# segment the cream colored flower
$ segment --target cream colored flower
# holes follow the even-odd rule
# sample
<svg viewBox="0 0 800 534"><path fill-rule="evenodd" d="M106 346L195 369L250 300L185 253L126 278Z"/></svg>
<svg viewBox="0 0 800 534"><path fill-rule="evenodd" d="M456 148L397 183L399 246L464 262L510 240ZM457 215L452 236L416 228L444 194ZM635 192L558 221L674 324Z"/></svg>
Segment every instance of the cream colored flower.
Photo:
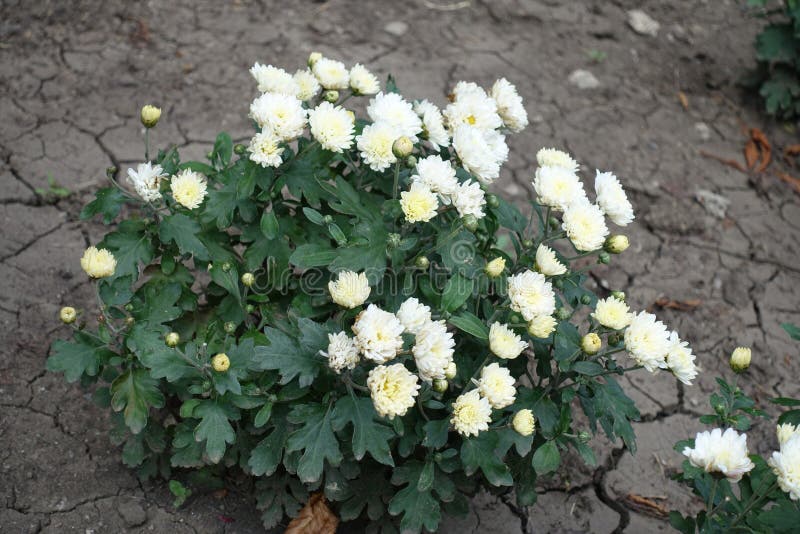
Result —
<svg viewBox="0 0 800 534"><path fill-rule="evenodd" d="M626 349L632 358L640 365L649 371L654 372L660 367L666 367L666 358L671 346L668 330L662 322L657 320L655 315L643 311L634 315L624 334L624 341Z"/></svg>
<svg viewBox="0 0 800 534"><path fill-rule="evenodd" d="M495 278L501 275L505 268L506 264L505 258L499 256L488 262L484 270L489 278Z"/></svg>
<svg viewBox="0 0 800 534"><path fill-rule="evenodd" d="M773 452L772 457L768 460L768 464L772 467L775 474L779 485L783 491L789 494L791 500L800 501L800 434L795 434L781 445L780 451Z"/></svg>
<svg viewBox="0 0 800 534"><path fill-rule="evenodd" d="M511 375L508 369L499 365L498 363L493 363L483 367L478 384L478 391L489 403L494 409L501 409L514 403L516 393L515 380Z"/></svg>
<svg viewBox="0 0 800 534"><path fill-rule="evenodd" d="M207 194L207 184L205 176L189 169L184 169L171 179L170 185L173 197L180 204L189 209L194 209L200 206Z"/></svg>
<svg viewBox="0 0 800 534"><path fill-rule="evenodd" d="M622 300L617 299L613 296L610 296L605 299L598 300L594 311L591 315L600 325L616 330L620 330L628 326L633 318L633 314L631 313L627 304Z"/></svg>
<svg viewBox="0 0 800 534"><path fill-rule="evenodd" d="M135 171L130 168L127 170L128 180L134 188L138 195L147 202L153 202L161 199L160 187L161 181L166 177L160 165L152 165L149 161L138 165Z"/></svg>
<svg viewBox="0 0 800 534"><path fill-rule="evenodd" d="M418 222L425 222L429 221L436 216L439 205L437 195L421 182L416 181L411 184L409 191L402 192L400 202L406 221L413 223Z"/></svg>
<svg viewBox="0 0 800 534"><path fill-rule="evenodd" d="M549 315L538 315L540 316L535 316L528 322L528 333L534 337L544 339L548 338L556 328L557 322L553 316Z"/></svg>
<svg viewBox="0 0 800 534"><path fill-rule="evenodd" d="M513 359L517 357L528 347L528 343L523 341L520 336L516 334L507 325L495 322L490 326L489 339L490 351L497 356L504 359Z"/></svg>
<svg viewBox="0 0 800 534"><path fill-rule="evenodd" d="M536 252L536 265L538 272L547 276L555 276L563 274L567 272L567 267L559 261L554 251L544 244L540 244Z"/></svg>
<svg viewBox="0 0 800 534"><path fill-rule="evenodd" d="M348 336L345 332L339 332L335 334L328 334L329 343L327 352L321 352L322 356L327 357L329 367L337 373L341 373L342 370L355 368L359 360L358 350L353 339Z"/></svg>
<svg viewBox="0 0 800 534"><path fill-rule="evenodd" d="M512 426L516 432L523 436L530 436L535 430L535 419L533 413L530 409L520 409L514 416L512 420Z"/></svg>
<svg viewBox="0 0 800 534"><path fill-rule="evenodd" d="M370 304L367 308L358 315L353 325L352 329L356 336L356 344L365 358L378 363L385 363L394 358L402 349L403 343L402 334L405 329L395 315L381 309L374 304Z"/></svg>
<svg viewBox="0 0 800 534"><path fill-rule="evenodd" d="M733 370L738 373L742 372L750 366L752 354L750 348L746 347L737 347L733 352L730 359L730 365Z"/></svg>
<svg viewBox="0 0 800 534"><path fill-rule="evenodd" d="M396 416L404 416L408 409L413 406L420 387L417 376L408 371L402 364L398 363L388 366L380 365L371 370L367 379L367 384L376 411L380 416L392 419Z"/></svg>
<svg viewBox="0 0 800 534"><path fill-rule="evenodd" d="M311 71L307 69L302 69L295 72L293 78L298 87L297 98L302 101L308 101L318 95L321 89L319 82Z"/></svg>
<svg viewBox="0 0 800 534"><path fill-rule="evenodd" d="M80 261L81 266L88 276L95 278L101 278L108 277L113 275L116 267L116 260L112 253L105 249L98 249L93 246L89 246L85 251Z"/></svg>
<svg viewBox="0 0 800 534"><path fill-rule="evenodd" d="M578 201L586 199L586 194L580 180L574 171L560 166L541 166L536 170L534 180L532 184L537 194L539 203L550 207L556 210L564 211L572 204Z"/></svg>
<svg viewBox="0 0 800 534"><path fill-rule="evenodd" d="M419 333L422 328L431 321L431 311L429 307L419 302L418 298L412 297L405 300L401 305L396 314L397 317L402 324L406 332L413 334Z"/></svg>
<svg viewBox="0 0 800 534"><path fill-rule="evenodd" d="M380 89L380 83L376 76L360 64L357 64L351 68L349 74L349 84L354 93L358 95L369 95L376 94Z"/></svg>
<svg viewBox="0 0 800 534"><path fill-rule="evenodd" d="M453 205L461 218L467 215L472 215L478 219L484 218L485 214L483 209L486 203L485 194L479 183L471 180L468 180L457 187L455 192L451 197Z"/></svg>
<svg viewBox="0 0 800 534"><path fill-rule="evenodd" d="M270 129L266 129L258 133L251 139L248 149L250 154L249 159L265 168L270 167L278 167L282 162L282 154L284 149L280 145L280 140Z"/></svg>
<svg viewBox="0 0 800 534"><path fill-rule="evenodd" d="M596 173L595 183L596 199L599 206L612 222L620 226L625 226L634 220L634 215L633 208L616 176L610 172L600 172L599 169Z"/></svg>
<svg viewBox="0 0 800 534"><path fill-rule="evenodd" d="M691 381L695 379L698 373L697 367L695 364L695 358L687 342L681 340L678 335L674 330L670 335L669 341L670 345L666 358L666 365L672 372L678 380L687 385L691 385Z"/></svg>
<svg viewBox="0 0 800 534"><path fill-rule="evenodd" d="M538 165L542 167L560 167L565 169L574 173L578 171L579 167L578 163L567 153L556 149L548 148L542 148L537 153L536 157Z"/></svg>
<svg viewBox="0 0 800 534"><path fill-rule="evenodd" d="M503 77L494 83L491 89L491 95L497 105L497 110L505 126L514 132L521 132L528 124L528 117L521 97L518 93L516 87Z"/></svg>
<svg viewBox="0 0 800 534"><path fill-rule="evenodd" d="M776 429L776 433L779 443L781 447L791 438L796 435L800 435L800 427L794 425L790 423L785 423L777 425Z"/></svg>
<svg viewBox="0 0 800 534"><path fill-rule="evenodd" d="M456 177L456 171L452 164L448 161L443 160L440 155L431 155L419 160L416 165L416 175L412 176L412 181L420 181L434 192L439 194L445 204L449 204L451 196L455 194L459 186L459 183Z"/></svg>
<svg viewBox="0 0 800 534"><path fill-rule="evenodd" d="M397 139L394 129L387 123L379 122L364 126L361 135L356 137L356 144L363 160L371 169L380 172L388 168L397 161L392 149L394 141Z"/></svg>
<svg viewBox="0 0 800 534"><path fill-rule="evenodd" d="M338 90L347 89L349 84L349 72L343 63L327 58L322 57L313 63L311 67L313 73L324 89L329 90Z"/></svg>
<svg viewBox="0 0 800 534"><path fill-rule="evenodd" d="M598 334L591 332L582 337L581 342L581 347L584 352L589 355L593 355L599 352L602 347L602 341Z"/></svg>
<svg viewBox="0 0 800 534"><path fill-rule="evenodd" d="M482 431L488 430L488 426L491 421L491 407L487 399L483 398L477 390L472 390L459 396L453 403L453 412L451 421L456 431L463 436L467 437L472 436L476 436Z"/></svg>
<svg viewBox="0 0 800 534"><path fill-rule="evenodd" d="M502 164L506 161L508 154L508 148L505 142L505 137L494 130L482 130L476 127L467 125L460 125L454 130L452 144L464 168L476 177L483 184L491 184L498 178Z"/></svg>
<svg viewBox="0 0 800 534"><path fill-rule="evenodd" d="M511 303L511 309L522 314L526 321L530 321L537 316L551 316L555 310L555 295L551 285L542 274L527 270L508 278L508 293Z"/></svg>
<svg viewBox="0 0 800 534"><path fill-rule="evenodd" d="M573 202L564 212L562 220L562 226L573 245L579 251L593 251L601 248L609 232L602 212L599 207L584 200Z"/></svg>
<svg viewBox="0 0 800 534"><path fill-rule="evenodd" d="M279 138L284 141L290 141L302 135L306 126L307 112L303 107L301 101L294 96L276 93L265 93L255 99L250 106L250 117L264 130L270 130Z"/></svg>
<svg viewBox="0 0 800 534"><path fill-rule="evenodd" d="M324 149L339 153L351 146L353 141L354 127L354 114L340 106L335 106L328 102L322 102L315 109L308 111L308 120L312 135Z"/></svg>
<svg viewBox="0 0 800 534"><path fill-rule="evenodd" d="M262 65L257 62L251 67L250 72L258 84L258 90L264 93L274 93L295 96L298 94L299 89L292 75L280 68L269 65Z"/></svg>
<svg viewBox="0 0 800 534"><path fill-rule="evenodd" d="M419 376L424 381L430 383L436 379L442 379L446 378L446 372L453 360L455 342L452 334L448 332L444 321L429 321L417 332L412 350Z"/></svg>
<svg viewBox="0 0 800 534"><path fill-rule="evenodd" d="M753 469L754 465L748 456L747 443L747 436L729 428L723 432L719 427L710 431L701 432L696 435L694 448L685 447L682 454L687 456L691 464L710 473L718 473L735 482L741 480L742 476Z"/></svg>
<svg viewBox="0 0 800 534"><path fill-rule="evenodd" d="M412 103L407 102L399 93L385 93L381 92L371 99L367 108L367 115L375 122L384 122L391 126L397 137L405 136L415 143L418 141L418 135L422 130L422 122L413 109Z"/></svg>
<svg viewBox="0 0 800 534"><path fill-rule="evenodd" d="M152 128L156 126L160 118L161 114L161 109L155 106L151 105L146 105L141 108L140 115L140 119L142 124L147 128Z"/></svg>
<svg viewBox="0 0 800 534"><path fill-rule="evenodd" d="M422 120L423 128L423 135L434 148L444 148L450 145L450 136L444 125L444 118L439 108L428 100L416 101L414 105L414 110Z"/></svg>
<svg viewBox="0 0 800 534"><path fill-rule="evenodd" d="M494 130L502 126L503 122L498 112L497 103L485 93L483 89L471 86L468 91L458 91L455 96L455 100L446 107L443 113L446 122L451 132L455 132L460 125L467 125L485 131Z"/></svg>
<svg viewBox="0 0 800 534"><path fill-rule="evenodd" d="M336 281L329 281L328 288L333 301L343 307L350 309L362 305L370 295L371 289L365 273L356 273L352 271L341 271Z"/></svg>

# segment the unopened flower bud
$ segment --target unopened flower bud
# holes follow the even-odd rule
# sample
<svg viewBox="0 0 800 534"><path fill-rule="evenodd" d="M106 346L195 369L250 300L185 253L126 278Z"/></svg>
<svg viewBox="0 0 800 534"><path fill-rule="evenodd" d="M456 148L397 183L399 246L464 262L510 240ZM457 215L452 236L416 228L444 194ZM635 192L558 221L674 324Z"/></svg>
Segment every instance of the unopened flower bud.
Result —
<svg viewBox="0 0 800 534"><path fill-rule="evenodd" d="M556 312L556 315L557 319L562 320L560 321L567 320L571 317L572 313L568 310L566 308L562 307L563 308L559 308Z"/></svg>
<svg viewBox="0 0 800 534"><path fill-rule="evenodd" d="M587 305L591 303L591 297L587 294L585 294L581 296L580 299L581 304Z"/></svg>
<svg viewBox="0 0 800 534"><path fill-rule="evenodd" d="M204 380L201 385L203 390L205 391L209 391L212 387L212 385L211 381L208 380Z"/></svg>
<svg viewBox="0 0 800 534"><path fill-rule="evenodd" d="M449 380L450 380L454 379L457 373L457 367L455 363L456 362L450 362L445 370L445 377Z"/></svg>
<svg viewBox="0 0 800 534"><path fill-rule="evenodd" d="M462 221L463 225L468 231L473 232L477 229L478 225L478 221L476 217L472 214L468 214L462 217Z"/></svg>
<svg viewBox="0 0 800 534"><path fill-rule="evenodd" d="M221 267L223 272L228 272L231 270L232 266L232 264L231 263L226 261L227 262L223 262Z"/></svg>
<svg viewBox="0 0 800 534"><path fill-rule="evenodd" d="M581 343L581 347L584 352L589 355L593 355L597 353L602 346L602 341L600 337L595 333L590 333L582 337Z"/></svg>
<svg viewBox="0 0 800 534"><path fill-rule="evenodd" d="M530 436L535 430L535 419L533 413L530 409L520 409L514 416L512 420L512 426L516 432L523 436Z"/></svg>
<svg viewBox="0 0 800 534"><path fill-rule="evenodd" d="M252 304L247 304L245 307L246 312L249 314L253 313L255 310L255 306Z"/></svg>
<svg viewBox="0 0 800 534"><path fill-rule="evenodd" d="M532 240L528 239L524 239L521 243L522 247L526 249L532 248L534 243L533 242Z"/></svg>
<svg viewBox="0 0 800 534"><path fill-rule="evenodd" d="M591 434L587 431L584 430L579 432L578 437L577 439L582 443L586 444L587 443L591 440Z"/></svg>
<svg viewBox="0 0 800 534"><path fill-rule="evenodd" d="M135 323L135 319L133 317L129 316L125 318L124 323L126 326L130 326L134 324Z"/></svg>
<svg viewBox="0 0 800 534"><path fill-rule="evenodd" d="M617 234L609 236L605 241L603 247L606 252L613 254L619 254L625 251L630 245L628 237L624 235Z"/></svg>
<svg viewBox="0 0 800 534"><path fill-rule="evenodd" d="M555 318L549 315L545 316L535 316L528 324L528 333L534 337L544 339L549 337L555 329L557 324Z"/></svg>
<svg viewBox="0 0 800 534"><path fill-rule="evenodd" d="M551 283L558 289L563 289L564 284L564 280L561 278L557 278Z"/></svg>
<svg viewBox="0 0 800 534"><path fill-rule="evenodd" d="M408 136L402 136L395 140L392 146L392 151L394 155L398 158L405 158L411 155L414 149L414 145L412 141Z"/></svg>
<svg viewBox="0 0 800 534"><path fill-rule="evenodd" d="M486 201L488 206L492 208L497 208L499 205L499 199L496 195L492 194L490 194L486 196Z"/></svg>
<svg viewBox="0 0 800 534"><path fill-rule="evenodd" d="M622 337L616 334L612 334L608 336L608 342L610 346L615 346L620 344L622 340Z"/></svg>
<svg viewBox="0 0 800 534"><path fill-rule="evenodd" d="M558 228L559 224L559 222L557 218L552 216L548 219L548 223L551 228L554 229Z"/></svg>
<svg viewBox="0 0 800 534"><path fill-rule="evenodd" d="M116 175L117 171L118 170L116 166L110 166L106 168L106 173L107 177L112 178Z"/></svg>
<svg viewBox="0 0 800 534"><path fill-rule="evenodd" d="M174 347L178 345L180 341L180 335L176 332L169 332L165 337L165 344L170 347Z"/></svg>
<svg viewBox="0 0 800 534"><path fill-rule="evenodd" d="M330 103L335 103L338 101L339 97L339 92L336 90L329 90L325 92L323 96L324 100Z"/></svg>
<svg viewBox="0 0 800 534"><path fill-rule="evenodd" d="M415 263L416 267L422 269L426 269L429 267L430 263L429 259L424 256L420 256L416 258Z"/></svg>
<svg viewBox="0 0 800 534"><path fill-rule="evenodd" d="M246 146L242 144L237 144L235 145L234 146L234 153L238 155L243 155L247 153L247 146Z"/></svg>
<svg viewBox="0 0 800 534"><path fill-rule="evenodd" d="M255 276L252 274L254 273L246 272L242 274L241 279L242 283L247 287L251 287L255 282Z"/></svg>
<svg viewBox="0 0 800 534"><path fill-rule="evenodd" d="M224 331L229 334L235 333L236 329L236 324L233 322L224 322Z"/></svg>
<svg viewBox="0 0 800 534"><path fill-rule="evenodd" d="M155 127L159 120L161 115L161 109L156 107L152 105L146 105L141 108L140 117L141 121L144 126L149 129Z"/></svg>
<svg viewBox="0 0 800 534"><path fill-rule="evenodd" d="M626 297L625 293L622 291L611 291L611 296L618 300L622 301L624 302Z"/></svg>
<svg viewBox="0 0 800 534"><path fill-rule="evenodd" d="M67 306L68 307L63 307L60 311L59 316L61 321L65 324L70 324L74 322L77 317L77 313L75 308Z"/></svg>
<svg viewBox="0 0 800 534"><path fill-rule="evenodd" d="M488 263L487 264L484 269L487 275L491 278L495 278L501 275L505 268L506 262L504 258L500 256L499 256Z"/></svg>
<svg viewBox="0 0 800 534"><path fill-rule="evenodd" d="M396 233L389 233L387 237L387 247L393 249L399 247L401 242L401 236Z"/></svg>
<svg viewBox="0 0 800 534"><path fill-rule="evenodd" d="M733 371L740 374L749 368L751 361L751 349L746 347L737 347L733 352L730 359L730 366Z"/></svg>
<svg viewBox="0 0 800 534"><path fill-rule="evenodd" d="M225 372L229 369L230 365L230 361L228 357L225 353L218 353L212 358L211 363L213 369L218 372Z"/></svg>
<svg viewBox="0 0 800 534"><path fill-rule="evenodd" d="M313 67L315 63L323 57L321 53L319 52L313 51L315 52L310 53L307 63L309 67Z"/></svg>
<svg viewBox="0 0 800 534"><path fill-rule="evenodd" d="M605 264L611 263L610 262L610 255L605 251L601 251L598 256L598 263Z"/></svg>
<svg viewBox="0 0 800 534"><path fill-rule="evenodd" d="M448 390L449 385L447 380L443 379L433 379L433 388L435 392L442 393Z"/></svg>
<svg viewBox="0 0 800 534"><path fill-rule="evenodd" d="M405 163L407 167L411 168L415 168L417 164L417 158L412 155L406 158Z"/></svg>

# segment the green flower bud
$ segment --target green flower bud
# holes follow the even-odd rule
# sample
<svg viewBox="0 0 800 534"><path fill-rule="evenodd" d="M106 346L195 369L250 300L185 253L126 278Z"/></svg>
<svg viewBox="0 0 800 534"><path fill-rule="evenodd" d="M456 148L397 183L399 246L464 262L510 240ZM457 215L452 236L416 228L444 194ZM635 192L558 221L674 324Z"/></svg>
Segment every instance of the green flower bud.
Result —
<svg viewBox="0 0 800 534"><path fill-rule="evenodd" d="M437 452L438 453L435 453L433 457L434 461L438 463L442 461L443 460L443 456L441 453Z"/></svg>
<svg viewBox="0 0 800 534"><path fill-rule="evenodd" d="M319 52L313 51L309 56L307 63L309 68L313 67L316 62L323 57L321 53Z"/></svg>
<svg viewBox="0 0 800 534"><path fill-rule="evenodd" d="M151 128L155 127L159 120L161 115L161 109L151 105L145 105L141 110L140 115L140 119L143 125L147 128Z"/></svg>
<svg viewBox="0 0 800 534"><path fill-rule="evenodd" d="M607 252L603 251L599 253L598 258L598 263L605 264L609 264L610 262L610 256Z"/></svg>
<svg viewBox="0 0 800 534"><path fill-rule="evenodd" d="M214 153L210 151L206 153L206 159L211 160L213 157Z"/></svg>
<svg viewBox="0 0 800 534"><path fill-rule="evenodd" d="M232 266L232 264L231 263L226 261L227 262L223 262L221 267L223 271L224 272L228 272L231 270Z"/></svg>
<svg viewBox="0 0 800 534"><path fill-rule="evenodd" d="M332 103L336 103L338 101L339 97L339 92L335 90L329 90L324 93L323 97L325 101Z"/></svg>
<svg viewBox="0 0 800 534"><path fill-rule="evenodd" d="M334 220L332 216L330 215L325 215L323 218L323 222L326 224L330 224L334 222Z"/></svg>
<svg viewBox="0 0 800 534"><path fill-rule="evenodd" d="M124 309L129 312L133 311L134 308L132 304L129 303L124 306Z"/></svg>
<svg viewBox="0 0 800 534"><path fill-rule="evenodd" d="M413 151L414 147L413 141L409 137L405 136L402 136L395 140L392 146L392 152L396 157L401 159L410 156Z"/></svg>
<svg viewBox="0 0 800 534"><path fill-rule="evenodd" d="M413 155L406 157L405 163L408 168L415 168L417 164L417 159Z"/></svg>
<svg viewBox="0 0 800 534"><path fill-rule="evenodd" d="M475 232L478 226L478 221L475 216L471 214L466 214L462 219L463 226L470 232Z"/></svg>
<svg viewBox="0 0 800 534"><path fill-rule="evenodd" d="M428 269L430 262L428 258L424 256L418 256L415 261L415 265L417 268L424 269Z"/></svg>
<svg viewBox="0 0 800 534"><path fill-rule="evenodd" d="M581 296L580 300L581 304L587 305L591 303L591 297L587 294L585 294Z"/></svg>
<svg viewBox="0 0 800 534"><path fill-rule="evenodd" d="M255 310L255 306L252 304L247 304L245 307L245 309L248 314L252 314Z"/></svg>
<svg viewBox="0 0 800 534"><path fill-rule="evenodd" d="M204 380L202 383L202 389L205 391L209 391L212 387L212 383L208 380Z"/></svg>
<svg viewBox="0 0 800 534"><path fill-rule="evenodd" d="M247 153L247 148L245 145L241 144L236 144L234 147L234 153L238 155L243 155Z"/></svg>
<svg viewBox="0 0 800 534"><path fill-rule="evenodd" d="M622 291L611 291L611 296L618 300L622 301L624 302L626 297L625 293Z"/></svg>
<svg viewBox="0 0 800 534"><path fill-rule="evenodd" d="M114 177L118 170L116 166L110 166L106 168L106 173L107 177L112 178Z"/></svg>
<svg viewBox="0 0 800 534"><path fill-rule="evenodd" d="M532 248L534 243L533 242L532 240L528 239L524 239L521 243L522 247L526 249Z"/></svg>
<svg viewBox="0 0 800 534"><path fill-rule="evenodd" d="M557 310L555 315L558 320L562 321L567 320L571 317L572 313L568 310L567 309L562 307Z"/></svg>
<svg viewBox="0 0 800 534"><path fill-rule="evenodd" d="M174 347L178 345L180 341L180 335L176 332L169 332L165 337L165 344L169 347Z"/></svg>
<svg viewBox="0 0 800 534"><path fill-rule="evenodd" d="M496 195L492 194L488 194L486 198L487 205L492 208L496 208L499 207L499 199Z"/></svg>
<svg viewBox="0 0 800 534"><path fill-rule="evenodd" d="M236 330L236 324L232 322L229 321L224 324L224 331L229 334L233 334Z"/></svg>
<svg viewBox="0 0 800 534"><path fill-rule="evenodd" d="M578 440L582 443L586 444L590 441L592 436L591 435L588 431L583 430L579 432L578 436Z"/></svg>
<svg viewBox="0 0 800 534"><path fill-rule="evenodd" d="M433 388L435 392L442 393L448 390L449 385L447 380L441 379L435 379L433 382Z"/></svg>
<svg viewBox="0 0 800 534"><path fill-rule="evenodd" d="M135 319L133 317L129 316L125 318L124 323L127 326L131 326L135 323Z"/></svg>
<svg viewBox="0 0 800 534"><path fill-rule="evenodd" d="M396 248L400 246L401 240L401 236L396 233L390 233L387 237L387 246L390 248Z"/></svg>
<svg viewBox="0 0 800 534"><path fill-rule="evenodd" d="M454 379L457 373L457 367L455 363L456 362L450 362L445 370L445 376L447 380L451 380Z"/></svg>
<svg viewBox="0 0 800 534"><path fill-rule="evenodd" d="M613 346L617 346L622 341L622 337L616 334L612 334L607 338L608 340L609 345Z"/></svg>
<svg viewBox="0 0 800 534"><path fill-rule="evenodd" d="M61 321L65 324L71 324L76 320L77 316L77 311L72 307L66 306L68 307L63 307L60 311L59 316Z"/></svg>
<svg viewBox="0 0 800 534"><path fill-rule="evenodd" d="M487 263L484 270L488 277L495 278L501 275L506 266L506 262L504 258L499 256Z"/></svg>
<svg viewBox="0 0 800 534"><path fill-rule="evenodd" d="M555 278L552 283L555 287L559 289L563 289L564 285L564 282L562 278Z"/></svg>
<svg viewBox="0 0 800 534"><path fill-rule="evenodd" d="M255 276L252 274L254 273L246 272L242 274L241 279L242 283L247 287L251 287L255 282Z"/></svg>
<svg viewBox="0 0 800 534"><path fill-rule="evenodd" d="M627 236L618 234L609 236L605 241L603 247L606 252L613 254L619 254L625 251L630 246L629 240Z"/></svg>
<svg viewBox="0 0 800 534"><path fill-rule="evenodd" d="M559 224L559 220L555 217L551 216L548 220L548 223L552 230L558 228Z"/></svg>

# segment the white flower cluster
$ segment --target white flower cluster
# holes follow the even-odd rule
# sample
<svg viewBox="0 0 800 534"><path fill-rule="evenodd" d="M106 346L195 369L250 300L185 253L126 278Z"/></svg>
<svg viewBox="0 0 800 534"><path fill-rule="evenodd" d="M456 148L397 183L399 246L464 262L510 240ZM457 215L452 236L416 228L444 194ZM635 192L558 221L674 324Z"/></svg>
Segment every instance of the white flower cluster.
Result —
<svg viewBox="0 0 800 534"><path fill-rule="evenodd" d="M162 197L160 189L163 181L170 180L170 190L175 201L184 207L191 210L199 207L207 194L207 180L205 176L190 169L184 169L178 172L175 176L169 177L165 174L161 166L147 162L138 165L136 170L129 168L127 172L128 181L133 187L137 194L145 201L150 203L159 201Z"/></svg>
<svg viewBox="0 0 800 534"><path fill-rule="evenodd" d="M710 431L701 432L696 435L694 448L685 447L682 454L687 456L691 464L708 472L722 475L732 481L737 482L748 472L755 467L748 455L746 434L740 434L730 427L723 432L719 427Z"/></svg>
<svg viewBox="0 0 800 534"><path fill-rule="evenodd" d="M684 384L691 385L691 381L697 376L698 372L695 362L695 358L687 342L681 340L676 331L669 331L667 327L652 314L642 310L637 314L629 314L629 323L624 334L624 343L627 351L635 362L651 372L655 372L659 369L668 369ZM619 310L619 303L611 297L605 301L604 306L611 317L605 323L614 323L621 314ZM605 325L599 318L603 315L597 314L598 322Z"/></svg>
<svg viewBox="0 0 800 534"><path fill-rule="evenodd" d="M783 491L789 494L791 500L800 500L800 428L789 423L785 423L777 426L777 434L780 447L778 451L773 452L772 456L768 459L768 463L777 477L778 484Z"/></svg>

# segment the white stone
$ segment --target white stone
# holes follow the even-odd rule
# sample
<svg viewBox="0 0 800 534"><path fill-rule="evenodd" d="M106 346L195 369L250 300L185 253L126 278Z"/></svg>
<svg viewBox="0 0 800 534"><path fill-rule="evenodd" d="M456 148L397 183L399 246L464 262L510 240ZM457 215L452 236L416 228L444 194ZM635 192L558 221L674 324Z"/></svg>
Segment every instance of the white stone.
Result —
<svg viewBox="0 0 800 534"><path fill-rule="evenodd" d="M694 126L695 131L699 137L703 141L708 141L711 137L711 130L707 123L701 122L696 122Z"/></svg>
<svg viewBox="0 0 800 534"><path fill-rule="evenodd" d="M700 189L696 191L695 196L696 199L711 215L720 219L725 219L727 210L731 203L730 199L723 196L707 190Z"/></svg>
<svg viewBox="0 0 800 534"><path fill-rule="evenodd" d="M408 28L408 24L402 21L391 21L384 26L384 29L386 32L399 37L403 35L407 32Z"/></svg>
<svg viewBox="0 0 800 534"><path fill-rule="evenodd" d="M628 17L627 21L630 27L636 32L642 35L647 35L653 37L657 36L660 27L659 23L644 12L644 11L636 9L638 10L631 10L627 12Z"/></svg>
<svg viewBox="0 0 800 534"><path fill-rule="evenodd" d="M577 69L570 74L568 80L571 84L583 90L588 89L594 89L600 86L599 80L589 71L581 69Z"/></svg>

